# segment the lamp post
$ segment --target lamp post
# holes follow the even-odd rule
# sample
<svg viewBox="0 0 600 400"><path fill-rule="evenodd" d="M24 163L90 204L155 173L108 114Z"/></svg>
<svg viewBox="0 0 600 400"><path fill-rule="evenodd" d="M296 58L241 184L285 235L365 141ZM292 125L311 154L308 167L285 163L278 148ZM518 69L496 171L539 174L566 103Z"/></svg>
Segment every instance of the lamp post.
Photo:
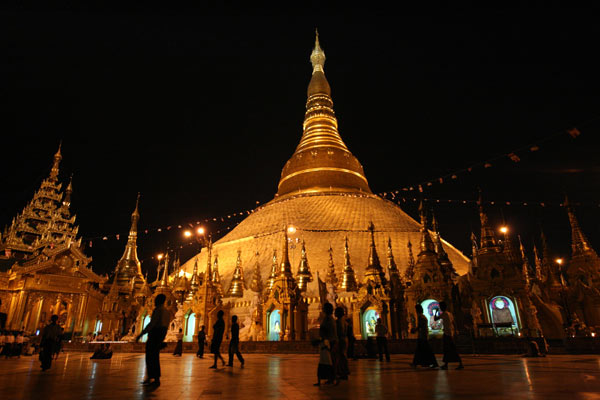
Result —
<svg viewBox="0 0 600 400"><path fill-rule="evenodd" d="M198 253L202 252L201 251L202 247L207 247L207 240L204 227L199 226L194 232L187 230L184 233L184 237L188 239L194 239L198 245ZM202 319L203 323L202 324L208 329L207 325L208 325L207 311L208 307L208 281L210 277L207 270L205 273L203 282L204 288L204 303ZM209 240L210 242L210 235ZM210 262L210 260L207 261Z"/></svg>

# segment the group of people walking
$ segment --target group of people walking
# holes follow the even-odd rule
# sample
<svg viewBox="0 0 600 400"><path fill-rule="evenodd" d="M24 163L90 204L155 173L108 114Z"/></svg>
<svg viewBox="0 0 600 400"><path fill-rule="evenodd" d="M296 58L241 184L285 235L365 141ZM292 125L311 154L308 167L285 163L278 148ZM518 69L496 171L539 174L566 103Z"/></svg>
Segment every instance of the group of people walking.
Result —
<svg viewBox="0 0 600 400"><path fill-rule="evenodd" d="M143 335L148 334L146 345L146 363L147 377L141 384L156 387L160 386L160 378L161 374L160 363L160 350L166 346L165 339L170 321L170 315L168 311L164 306L167 297L162 294L158 294L155 299L155 306L149 323L139 334L136 338L137 342ZM217 314L217 320L213 326L213 334L210 349L214 356L214 363L209 368L216 369L219 358L225 367L225 361L221 355L220 350L225 331L224 313L221 309ZM229 344L229 361L228 366L232 367L234 355L236 355L243 368L245 361L239 349L239 325L237 321L237 316L233 316L231 324L231 336ZM198 340L199 348L196 356L203 359L206 337L205 328L203 325L198 335ZM181 355L183 345L182 341L183 337L182 330L180 330L173 355Z"/></svg>
<svg viewBox="0 0 600 400"><path fill-rule="evenodd" d="M412 329L412 333L418 332L417 347L411 366L415 368L418 366L424 366L433 369L440 367L428 341L428 319L423 313L423 307L418 303L415 307L418 319L417 326ZM464 369L461 357L458 353L454 340L456 330L453 316L451 312L447 310L447 304L443 301L439 303L442 314L437 313L432 317L436 320L442 319L443 331L443 364L440 369L448 369L448 363L455 362L460 363L456 369Z"/></svg>
<svg viewBox="0 0 600 400"><path fill-rule="evenodd" d="M334 310L332 303L325 303L323 306L323 318L319 330L320 340L318 341L319 353L319 362L317 372L317 382L314 386L320 386L321 380L325 380L325 384L337 384L342 380L347 380L350 373L348 362L348 346L350 337L355 338L346 319L344 310L341 306L335 309L335 319L333 318Z"/></svg>

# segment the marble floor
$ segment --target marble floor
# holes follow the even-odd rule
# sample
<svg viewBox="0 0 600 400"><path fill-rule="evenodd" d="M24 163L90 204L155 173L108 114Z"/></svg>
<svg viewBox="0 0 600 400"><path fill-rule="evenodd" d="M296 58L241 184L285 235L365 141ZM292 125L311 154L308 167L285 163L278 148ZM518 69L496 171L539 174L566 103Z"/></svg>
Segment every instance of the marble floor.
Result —
<svg viewBox="0 0 600 400"><path fill-rule="evenodd" d="M175 357L169 354L161 354L162 385L154 391L145 390L139 383L144 378L144 355L137 353L116 353L111 360L90 360L88 353L62 353L49 371L41 372L37 357L22 357L18 359L0 359L0 399L161 399L264 399L381 399L385 398L440 399L452 398L471 399L600 399L600 357L588 355L554 355L543 358L523 358L512 355L464 356L465 370L412 370L408 364L411 359L408 355L393 355L390 363L363 359L350 362L351 374L350 379L336 386L315 387L317 360L316 355L283 355L247 354L245 368L240 368L238 363L232 368L218 366L218 370L209 369L210 359L198 359L192 354Z"/></svg>

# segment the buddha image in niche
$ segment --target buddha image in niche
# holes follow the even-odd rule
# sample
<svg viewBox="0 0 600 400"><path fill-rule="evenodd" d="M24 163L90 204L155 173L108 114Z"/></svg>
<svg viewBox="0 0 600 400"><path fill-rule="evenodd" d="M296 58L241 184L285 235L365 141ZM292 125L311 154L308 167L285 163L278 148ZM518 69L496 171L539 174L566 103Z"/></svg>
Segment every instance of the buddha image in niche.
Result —
<svg viewBox="0 0 600 400"><path fill-rule="evenodd" d="M498 297L492 300L492 317L494 323L514 323L512 315L509 306L508 300L502 297Z"/></svg>

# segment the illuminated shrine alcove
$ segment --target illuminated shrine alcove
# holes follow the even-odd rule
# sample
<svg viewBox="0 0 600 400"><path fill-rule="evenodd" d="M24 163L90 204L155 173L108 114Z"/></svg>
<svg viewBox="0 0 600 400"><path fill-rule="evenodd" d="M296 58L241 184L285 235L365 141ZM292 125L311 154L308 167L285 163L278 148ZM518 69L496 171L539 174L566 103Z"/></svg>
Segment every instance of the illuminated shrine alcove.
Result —
<svg viewBox="0 0 600 400"><path fill-rule="evenodd" d="M280 310L275 309L269 313L268 322L268 341L279 341L281 334L281 314Z"/></svg>
<svg viewBox="0 0 600 400"><path fill-rule="evenodd" d="M196 326L196 314L194 313L189 312L186 317L186 322L184 335L183 340L185 342L193 342L194 340L193 336L194 337Z"/></svg>
<svg viewBox="0 0 600 400"><path fill-rule="evenodd" d="M429 333L433 335L439 335L443 334L443 324L441 319L436 321L433 317L441 312L438 300L432 299L427 299L422 302L421 305L427 318L428 322Z"/></svg>
<svg viewBox="0 0 600 400"><path fill-rule="evenodd" d="M514 304L510 298L505 296L495 296L490 300L488 304L491 322L495 325L496 333L499 335L512 335L518 333L519 330L518 321Z"/></svg>
<svg viewBox="0 0 600 400"><path fill-rule="evenodd" d="M146 328L146 326L150 323L151 317L150 315L146 315L143 321L143 325L142 330ZM142 342L146 342L147 340L147 334L145 334L141 337L140 341Z"/></svg>
<svg viewBox="0 0 600 400"><path fill-rule="evenodd" d="M102 329L102 322L101 320L97 320L95 325L94 332L96 334L100 333Z"/></svg>
<svg viewBox="0 0 600 400"><path fill-rule="evenodd" d="M380 316L377 310L373 308L369 308L363 313L362 324L362 328L363 338L374 337L376 336L376 332L375 328L377 321Z"/></svg>

